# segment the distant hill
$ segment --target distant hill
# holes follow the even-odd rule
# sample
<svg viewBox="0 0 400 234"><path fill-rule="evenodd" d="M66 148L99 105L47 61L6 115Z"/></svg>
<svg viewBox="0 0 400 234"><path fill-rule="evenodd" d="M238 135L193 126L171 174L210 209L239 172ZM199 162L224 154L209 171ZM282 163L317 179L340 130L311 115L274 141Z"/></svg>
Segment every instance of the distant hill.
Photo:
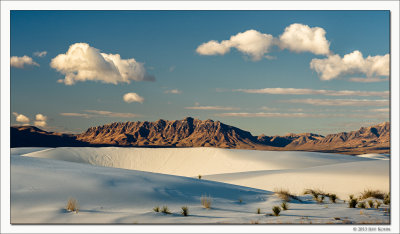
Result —
<svg viewBox="0 0 400 234"><path fill-rule="evenodd" d="M41 147L78 146L115 146L138 147L210 147L244 149L273 150L295 150L308 151L331 152L351 154L368 153L390 153L390 123L386 122L368 127L363 127L356 131L338 133L325 136L311 133L289 134L282 136L268 136L264 135L254 136L249 132L224 124L219 121L207 120L199 120L188 117L182 120L160 120L153 122L135 122L113 123L101 126L91 127L84 132L76 135L47 132L32 126L11 127L11 147L30 147L34 146Z"/></svg>

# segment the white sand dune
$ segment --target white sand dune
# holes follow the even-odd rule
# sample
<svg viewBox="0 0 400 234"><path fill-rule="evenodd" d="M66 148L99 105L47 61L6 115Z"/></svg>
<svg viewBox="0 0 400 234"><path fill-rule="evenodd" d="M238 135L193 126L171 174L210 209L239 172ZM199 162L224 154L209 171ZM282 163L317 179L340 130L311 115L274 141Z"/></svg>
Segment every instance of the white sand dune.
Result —
<svg viewBox="0 0 400 234"><path fill-rule="evenodd" d="M307 152L285 151L232 150L228 149L212 148L134 148L102 147L98 148L90 147L84 148L62 147L44 151L40 151L24 154L24 156L54 159L72 162L87 163L93 165L138 170L191 177L202 175L268 170L296 169L350 162L367 161L371 159L345 155Z"/></svg>
<svg viewBox="0 0 400 234"><path fill-rule="evenodd" d="M373 209L363 210L361 216L360 209L351 209L342 201L334 205L326 200L324 205L318 204L308 196L300 197L304 202L289 202L290 209L277 217L268 216L264 213L271 213L272 206L281 204L281 200L272 193L275 188L283 188L295 193L301 192L306 188L316 188L335 193L345 200L350 193L356 194L368 188L389 191L389 161L355 156L302 152L281 152L203 148L157 149L108 147L108 148L25 148L11 150L11 222L15 224L20 223L253 223L335 223L352 222L389 223L389 216L383 210L388 206L384 205L380 210ZM81 206L78 214L64 211L68 197L75 197ZM212 197L212 209L204 209L200 203L200 197L206 194ZM167 215L153 212L152 207L167 205L173 214ZM185 205L189 206L190 216L184 218L180 213L180 208ZM199 174L203 175L203 179L191 178ZM258 207L263 214L255 214ZM341 218L336 221L333 217Z"/></svg>

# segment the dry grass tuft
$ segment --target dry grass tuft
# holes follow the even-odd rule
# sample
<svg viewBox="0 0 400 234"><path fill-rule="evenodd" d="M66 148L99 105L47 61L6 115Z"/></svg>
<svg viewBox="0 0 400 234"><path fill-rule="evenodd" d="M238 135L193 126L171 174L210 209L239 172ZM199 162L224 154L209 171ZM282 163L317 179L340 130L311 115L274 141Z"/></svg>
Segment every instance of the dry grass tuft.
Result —
<svg viewBox="0 0 400 234"><path fill-rule="evenodd" d="M157 206L153 208L153 211L158 212L160 212L160 208L161 207Z"/></svg>
<svg viewBox="0 0 400 234"><path fill-rule="evenodd" d="M363 200L371 197L373 198L380 199L384 199L386 194L381 191L377 190L373 190L367 189L368 190L363 190L365 191L361 193L360 200Z"/></svg>
<svg viewBox="0 0 400 234"><path fill-rule="evenodd" d="M171 214L170 210L169 210L168 206L163 206L161 210L162 213L167 214Z"/></svg>
<svg viewBox="0 0 400 234"><path fill-rule="evenodd" d="M212 198L209 196L202 195L201 199L201 203L204 208L210 209L211 207L212 202Z"/></svg>
<svg viewBox="0 0 400 234"><path fill-rule="evenodd" d="M287 201L286 203L285 201L281 203L281 206L283 210L288 210L288 206Z"/></svg>
<svg viewBox="0 0 400 234"><path fill-rule="evenodd" d="M259 208L257 208L257 214L261 214L261 209Z"/></svg>
<svg viewBox="0 0 400 234"><path fill-rule="evenodd" d="M281 189L274 191L277 196L283 200L287 202L291 201L292 199L295 200L301 201L298 197L292 194L287 190Z"/></svg>
<svg viewBox="0 0 400 234"><path fill-rule="evenodd" d="M77 200L73 198L69 198L66 206L66 210L71 212L74 211L77 213L78 213L79 209Z"/></svg>

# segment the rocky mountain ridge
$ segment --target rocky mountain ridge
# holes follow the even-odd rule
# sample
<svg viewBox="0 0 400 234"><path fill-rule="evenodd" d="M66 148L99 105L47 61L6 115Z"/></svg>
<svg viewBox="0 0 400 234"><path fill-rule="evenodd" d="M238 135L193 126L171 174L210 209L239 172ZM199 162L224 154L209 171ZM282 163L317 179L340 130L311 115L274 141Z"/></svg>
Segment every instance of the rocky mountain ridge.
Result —
<svg viewBox="0 0 400 234"><path fill-rule="evenodd" d="M249 132L217 121L209 120L201 120L188 117L182 120L167 121L161 119L155 122L141 121L134 122L114 123L88 128L85 132L76 135L47 132L32 126L11 127L11 147L36 146L56 147L61 146L114 146L137 147L210 147L244 149L271 150L294 150L328 152L352 154L363 153L390 153L390 123L386 122L373 126L363 127L356 131L336 133L325 136L311 133L289 134L282 136L268 136L264 135L254 136Z"/></svg>

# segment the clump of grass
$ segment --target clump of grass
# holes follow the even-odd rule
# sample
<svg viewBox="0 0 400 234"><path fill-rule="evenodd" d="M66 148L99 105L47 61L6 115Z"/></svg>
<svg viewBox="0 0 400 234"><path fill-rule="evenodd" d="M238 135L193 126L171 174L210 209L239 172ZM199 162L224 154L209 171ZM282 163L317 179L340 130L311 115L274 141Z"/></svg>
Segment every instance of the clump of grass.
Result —
<svg viewBox="0 0 400 234"><path fill-rule="evenodd" d="M153 211L158 212L160 212L160 208L161 207L157 206L153 208Z"/></svg>
<svg viewBox="0 0 400 234"><path fill-rule="evenodd" d="M210 209L211 207L212 202L212 198L209 196L202 195L201 199L201 203L204 208Z"/></svg>
<svg viewBox="0 0 400 234"><path fill-rule="evenodd" d="M389 205L390 203L390 193L386 194L385 194L383 203L386 205Z"/></svg>
<svg viewBox="0 0 400 234"><path fill-rule="evenodd" d="M275 206L272 208L273 214L273 215L278 216L279 216L279 215L281 211L280 207L279 206Z"/></svg>
<svg viewBox="0 0 400 234"><path fill-rule="evenodd" d="M288 210L288 206L287 201L286 203L285 201L281 203L281 206L283 210Z"/></svg>
<svg viewBox="0 0 400 234"><path fill-rule="evenodd" d="M352 194L349 195L349 200L350 200L354 199L354 195Z"/></svg>
<svg viewBox="0 0 400 234"><path fill-rule="evenodd" d="M335 195L337 194L329 194L329 198L332 203L336 203L337 196Z"/></svg>
<svg viewBox="0 0 400 234"><path fill-rule="evenodd" d="M357 204L357 199L353 198L352 197L349 201L349 208L355 208Z"/></svg>
<svg viewBox="0 0 400 234"><path fill-rule="evenodd" d="M198 175L198 179L201 179L202 177L202 175Z"/></svg>
<svg viewBox="0 0 400 234"><path fill-rule="evenodd" d="M259 208L257 208L257 214L261 214L261 209Z"/></svg>
<svg viewBox="0 0 400 234"><path fill-rule="evenodd" d="M186 206L182 206L181 209L182 210L181 213L183 216L188 216L189 214L189 208Z"/></svg>
<svg viewBox="0 0 400 234"><path fill-rule="evenodd" d="M374 201L372 200L368 200L367 202L369 207L372 208L373 208L374 204Z"/></svg>
<svg viewBox="0 0 400 234"><path fill-rule="evenodd" d="M167 214L171 214L171 213L168 207L167 206L163 206L161 210L162 213Z"/></svg>
<svg viewBox="0 0 400 234"><path fill-rule="evenodd" d="M327 196L328 196L330 195L320 190L310 189L306 189L304 192L304 194L310 194L312 195L314 200L315 200L319 203L323 203L324 198Z"/></svg>
<svg viewBox="0 0 400 234"><path fill-rule="evenodd" d="M360 200L363 200L371 197L373 198L380 199L384 199L385 195L384 193L378 190L374 190L369 189L365 190L363 190L365 191L361 193Z"/></svg>
<svg viewBox="0 0 400 234"><path fill-rule="evenodd" d="M382 203L380 201L376 200L375 201L375 208L378 209L379 209L379 208Z"/></svg>
<svg viewBox="0 0 400 234"><path fill-rule="evenodd" d="M274 191L277 196L283 200L287 202L291 201L292 199L296 200L301 201L298 197L292 194L287 190L281 189Z"/></svg>
<svg viewBox="0 0 400 234"><path fill-rule="evenodd" d="M66 209L66 210L71 212L76 211L74 212L78 213L79 209L77 200L73 198L69 198L67 202Z"/></svg>
<svg viewBox="0 0 400 234"><path fill-rule="evenodd" d="M359 202L357 206L359 208L365 209L366 207L366 206L365 202Z"/></svg>

